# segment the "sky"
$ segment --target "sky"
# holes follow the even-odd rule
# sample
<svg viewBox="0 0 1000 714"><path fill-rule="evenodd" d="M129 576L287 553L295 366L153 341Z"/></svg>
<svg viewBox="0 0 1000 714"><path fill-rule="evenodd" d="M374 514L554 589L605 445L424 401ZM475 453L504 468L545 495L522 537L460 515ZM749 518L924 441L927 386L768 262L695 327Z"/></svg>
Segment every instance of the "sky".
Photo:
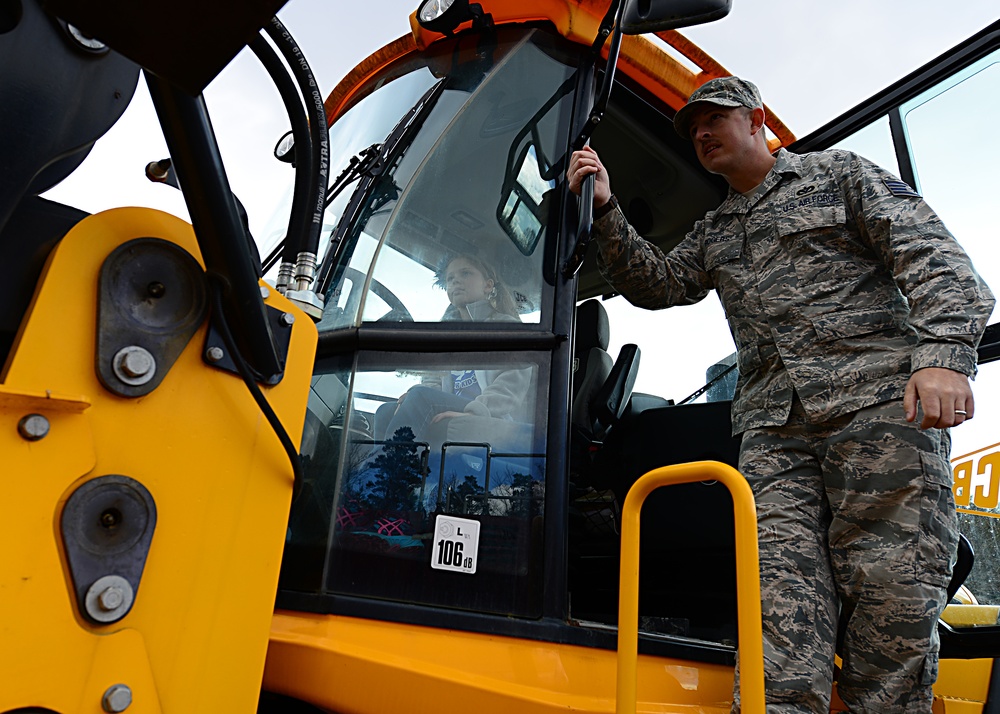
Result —
<svg viewBox="0 0 1000 714"><path fill-rule="evenodd" d="M971 35L1000 16L993 3L949 3L938 0L841 0L835 3L810 0L733 0L733 9L726 19L683 31L725 67L758 83L768 105L801 137ZM285 195L292 179L292 168L273 159L274 142L289 128L282 104L263 69L249 51L244 51L205 89L206 100L235 193L248 208L252 232L261 236ZM93 212L123 205L151 206L187 217L181 194L165 186L149 183L142 173L147 162L168 156L145 86L141 84L123 118L99 141L82 167L46 195L51 198ZM363 3L345 3L328 0L290 0L278 14L302 48L325 95L364 57L409 31L409 14L415 10L419 0L373 0Z"/></svg>
<svg viewBox="0 0 1000 714"><path fill-rule="evenodd" d="M718 22L681 30L727 69L757 83L767 104L797 136L804 136L999 19L1000 11L993 2L950 3L939 0L734 0L731 15ZM289 194L293 169L273 159L274 142L289 128L284 109L267 75L250 52L245 50L206 89L205 96L234 191L248 209L251 230L258 239L288 219L278 211ZM141 84L123 118L99 141L83 166L46 196L91 212L127 205L149 206L188 217L180 192L144 179L145 164L168 156L145 86ZM409 14L415 10L419 0L370 0L362 4L328 0L290 0L278 14L303 49L325 96L361 59L409 31ZM718 300L709 297L696 309L671 310L670 334L702 335L719 343L714 349L721 358L733 350ZM613 355L621 344L648 335L654 316L619 310L611 300ZM639 390L654 391L679 400L704 383L704 359L667 393L650 380L658 375L655 369L640 370ZM644 350L643 365L675 357L676 345L663 344L663 352ZM969 447L962 446L959 453L1000 441L987 435L977 436ZM996 400L1000 420L1000 380Z"/></svg>

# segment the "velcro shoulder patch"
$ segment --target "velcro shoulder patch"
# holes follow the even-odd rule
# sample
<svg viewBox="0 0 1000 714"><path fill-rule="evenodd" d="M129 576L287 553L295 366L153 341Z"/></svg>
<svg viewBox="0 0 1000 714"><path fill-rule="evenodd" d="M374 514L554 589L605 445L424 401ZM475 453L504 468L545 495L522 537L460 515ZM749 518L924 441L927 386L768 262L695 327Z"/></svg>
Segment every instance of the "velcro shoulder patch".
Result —
<svg viewBox="0 0 1000 714"><path fill-rule="evenodd" d="M904 196L909 197L915 197L919 198L922 196L904 182L900 180L898 180L883 178L883 182L887 189L895 196L900 197Z"/></svg>

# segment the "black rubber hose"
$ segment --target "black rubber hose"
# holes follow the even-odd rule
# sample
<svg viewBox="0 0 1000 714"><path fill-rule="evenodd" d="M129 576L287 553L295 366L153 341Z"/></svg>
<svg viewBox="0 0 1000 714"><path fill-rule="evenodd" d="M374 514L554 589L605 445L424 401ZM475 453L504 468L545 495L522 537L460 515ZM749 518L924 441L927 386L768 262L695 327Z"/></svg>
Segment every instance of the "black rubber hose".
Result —
<svg viewBox="0 0 1000 714"><path fill-rule="evenodd" d="M312 166L309 160L312 155L312 141L308 122L297 86L275 51L262 35L257 35L249 45L273 81L283 102L291 124L296 155L295 175L291 208L286 235L282 243L283 259L294 264L297 253L295 242L289 236L301 236L308 232Z"/></svg>
<svg viewBox="0 0 1000 714"><path fill-rule="evenodd" d="M237 348L223 309L223 293L226 282L221 277L209 274L212 286L213 312L216 319L215 324L232 359L242 379L285 450L291 464L293 475L293 494L297 495L303 481L301 458L298 450L293 443L283 425L262 393L250 368Z"/></svg>
<svg viewBox="0 0 1000 714"><path fill-rule="evenodd" d="M316 80L302 52L280 20L275 16L264 29L275 44L285 59L304 99L308 116L311 141L310 154L310 184L308 193L310 200L307 210L308 229L300 235L301 244L292 246L292 251L286 244L285 257L294 254L291 263L299 252L307 252L317 256L325 206L325 196L329 179L329 148L328 127L324 102ZM297 154L297 160L304 158Z"/></svg>

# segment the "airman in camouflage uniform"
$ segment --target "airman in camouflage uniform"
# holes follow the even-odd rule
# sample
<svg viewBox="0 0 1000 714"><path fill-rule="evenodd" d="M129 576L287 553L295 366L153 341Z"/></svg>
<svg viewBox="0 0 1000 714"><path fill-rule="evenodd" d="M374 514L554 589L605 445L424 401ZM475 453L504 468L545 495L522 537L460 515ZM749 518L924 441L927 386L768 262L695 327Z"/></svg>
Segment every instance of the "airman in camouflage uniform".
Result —
<svg viewBox="0 0 1000 714"><path fill-rule="evenodd" d="M674 120L679 134L693 140L702 166L725 177L732 187L727 198L667 254L640 238L617 207L603 166L590 148L573 154L567 176L574 191L585 175L595 175L595 230L604 277L632 303L650 309L696 303L715 288L723 305L738 352L739 378L732 410L734 434L743 434L739 468L753 486L758 512L768 712L829 712L838 619L846 624L838 692L854 713L882 714L930 712L938 649L936 622L943 609L957 544L947 428L972 417L974 406L968 380L976 371L976 348L995 300L945 226L915 191L881 168L848 151L830 151L798 156L783 150L771 156L763 135L764 109L755 85L734 77L710 81L697 90Z"/></svg>

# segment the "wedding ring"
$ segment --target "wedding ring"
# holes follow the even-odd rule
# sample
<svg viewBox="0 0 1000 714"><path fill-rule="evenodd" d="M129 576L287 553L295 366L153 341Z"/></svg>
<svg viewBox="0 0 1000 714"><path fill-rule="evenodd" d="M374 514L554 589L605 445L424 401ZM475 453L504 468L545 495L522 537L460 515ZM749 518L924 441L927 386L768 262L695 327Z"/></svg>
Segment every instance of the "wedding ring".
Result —
<svg viewBox="0 0 1000 714"><path fill-rule="evenodd" d="M967 416L967 411L961 410L955 410L955 414L965 416Z"/></svg>

